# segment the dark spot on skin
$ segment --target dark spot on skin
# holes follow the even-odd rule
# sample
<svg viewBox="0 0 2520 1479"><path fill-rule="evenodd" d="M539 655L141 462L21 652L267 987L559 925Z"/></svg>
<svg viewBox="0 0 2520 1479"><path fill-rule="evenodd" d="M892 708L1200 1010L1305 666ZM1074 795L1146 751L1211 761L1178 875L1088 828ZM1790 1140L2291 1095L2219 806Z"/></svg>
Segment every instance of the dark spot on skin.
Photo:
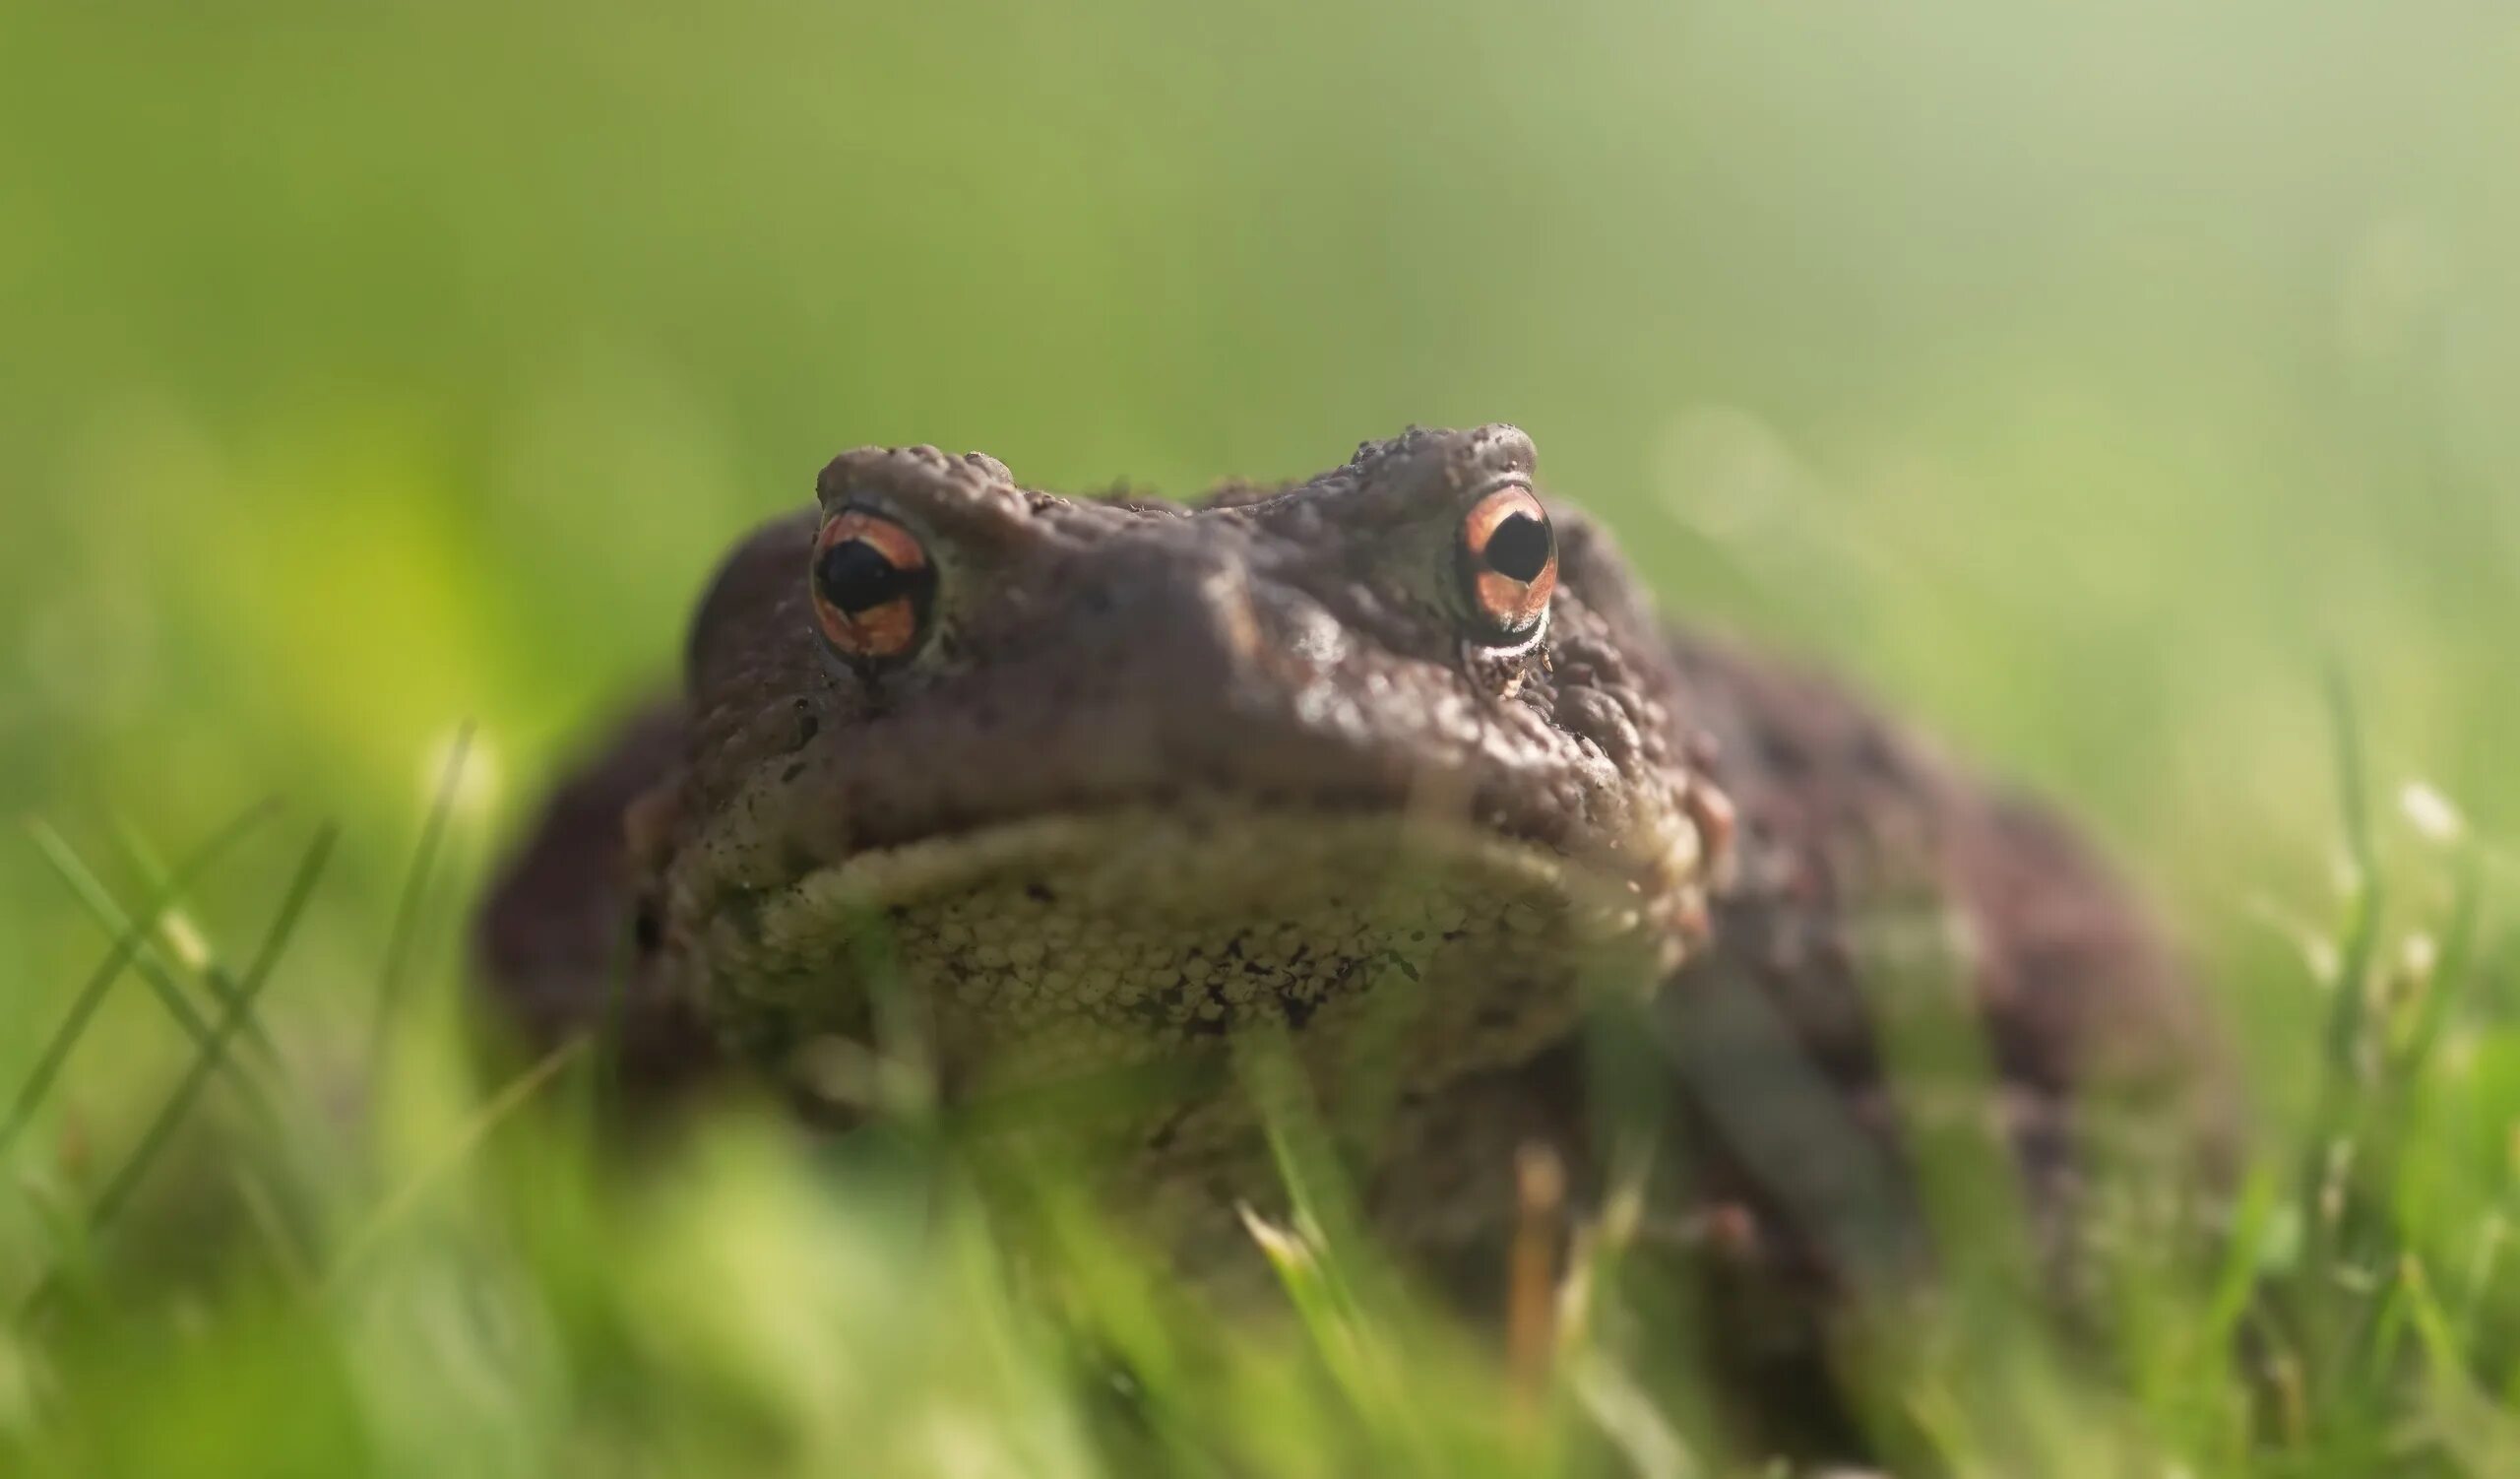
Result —
<svg viewBox="0 0 2520 1479"><path fill-rule="evenodd" d="M792 784L802 775L807 766L802 762L796 762L790 764L783 773L782 778L783 784Z"/></svg>
<svg viewBox="0 0 2520 1479"><path fill-rule="evenodd" d="M640 954L654 954L662 945L663 926L657 902L653 897L644 897L638 902L633 921L633 940Z"/></svg>
<svg viewBox="0 0 2520 1479"><path fill-rule="evenodd" d="M1317 998L1291 995L1280 997L1283 1014L1289 1027L1298 1031L1302 1030L1317 1011L1321 1003Z"/></svg>
<svg viewBox="0 0 2520 1479"><path fill-rule="evenodd" d="M758 943L761 929L759 917L762 900L757 892L744 888L731 888L723 892L718 898L715 916L731 926L737 934L747 941Z"/></svg>
<svg viewBox="0 0 2520 1479"><path fill-rule="evenodd" d="M1036 881L1025 884L1024 895L1031 901L1044 906L1053 905L1057 902L1057 895L1048 885Z"/></svg>
<svg viewBox="0 0 2520 1479"><path fill-rule="evenodd" d="M812 741L819 735L820 721L805 700L799 698L794 705L796 716L796 734L791 749L801 748Z"/></svg>

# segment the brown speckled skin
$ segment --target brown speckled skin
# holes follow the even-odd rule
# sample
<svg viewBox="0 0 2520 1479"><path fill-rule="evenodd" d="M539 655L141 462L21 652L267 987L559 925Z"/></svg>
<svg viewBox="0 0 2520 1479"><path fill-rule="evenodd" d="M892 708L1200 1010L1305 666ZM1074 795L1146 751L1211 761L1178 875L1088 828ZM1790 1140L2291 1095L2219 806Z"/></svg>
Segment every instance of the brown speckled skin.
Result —
<svg viewBox="0 0 2520 1479"><path fill-rule="evenodd" d="M684 703L650 716L561 796L484 910L487 972L537 1038L585 1027L600 1010L609 962L627 958L626 1052L633 1076L661 1083L760 1040L712 1016L726 993L699 936L724 910L856 853L1044 815L1225 794L1263 807L1395 813L1438 794L1480 829L1572 859L1630 893L1676 967L1620 1038L1659 1081L1661 1166L1644 1237L1740 1269L1742 1287L1829 1288L1913 1267L1918 1220L1898 1166L1877 1020L1950 987L1983 1025L1996 1082L1973 1100L2011 1135L2039 1214L2059 1219L2073 1203L2075 1116L2095 1102L2175 1104L2163 1118L2186 1125L2212 1054L2194 1003L2138 909L2050 813L1983 787L1827 681L1662 625L1598 529L1553 503L1562 576L1544 638L1501 654L1467 640L1438 574L1466 497L1532 469L1531 443L1509 426L1411 432L1292 489L1227 488L1201 506L1063 499L1023 489L992 460L917 449L849 453L822 475L822 504L898 510L923 530L943 572L936 632L914 664L867 677L833 660L816 639L805 570L817 515L769 525L732 554L694 623ZM1517 1063L1465 1065L1457 1083L1399 1108L1420 1119L1409 1157L1361 1169L1379 1221L1437 1273L1475 1285L1496 1268L1513 1145L1546 1137L1594 1190L1605 1125L1580 1029ZM1811 1322L1764 1320L1745 1367L1770 1383L1809 1352ZM1914 966L1918 938L1940 944L1940 971Z"/></svg>
<svg viewBox="0 0 2520 1479"><path fill-rule="evenodd" d="M772 884L793 875L797 856L815 860L1056 809L1087 809L1204 788L1299 804L1395 808L1438 776L1484 826L1596 858L1673 825L1693 781L1629 656L1642 643L1571 589L1553 611L1546 658L1481 659L1447 613L1427 609L1414 551L1438 564L1467 494L1494 478L1530 475L1531 444L1507 427L1457 435L1424 433L1374 448L1350 467L1270 497L1232 496L1196 514L1170 504L1075 501L1019 489L995 462L917 449L847 453L822 475L823 504L875 501L919 517L946 571L936 636L912 668L865 679L834 665L814 642L804 568L812 516L758 533L721 576L697 619L689 669L695 735L683 809L710 820L685 841L710 853L708 886Z"/></svg>

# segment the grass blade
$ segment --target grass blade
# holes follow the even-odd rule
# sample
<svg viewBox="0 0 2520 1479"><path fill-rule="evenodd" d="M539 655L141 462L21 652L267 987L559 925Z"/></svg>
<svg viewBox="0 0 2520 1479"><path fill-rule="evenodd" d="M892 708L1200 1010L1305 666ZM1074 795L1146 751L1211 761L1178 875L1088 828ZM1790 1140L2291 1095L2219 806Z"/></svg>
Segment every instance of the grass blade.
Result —
<svg viewBox="0 0 2520 1479"><path fill-rule="evenodd" d="M337 830L328 825L319 832L300 864L271 929L237 994L223 1004L219 1020L208 1027L199 1053L129 1157L91 1207L87 1219L91 1236L108 1226L127 1204L143 1179L167 1146L214 1074L227 1063L227 1049L246 1023L329 861L337 839ZM38 1317L63 1286L58 1267L32 1290L20 1309L20 1322L25 1323Z"/></svg>
<svg viewBox="0 0 2520 1479"><path fill-rule="evenodd" d="M2429 1065L2446 1025L2465 1003L2475 977L2475 954L2479 937L2484 891L2483 854L2478 850L2465 850L2458 859L2451 912L2414 1022L2394 1056L2392 1080L2409 1085Z"/></svg>
<svg viewBox="0 0 2520 1479"><path fill-rule="evenodd" d="M2354 878L2323 1037L2324 1061L2310 1135L2301 1158L2300 1209L2310 1268L2325 1268L2340 1253L2346 1230L2339 1225L2347 1206L2345 1180L2352 1175L2356 1136L2371 1086L2363 1058L2371 1033L2370 970L2380 936L2386 895L2373 848L2365 762L2357 707L2342 669L2330 664L2326 686L2335 755L2340 820Z"/></svg>
<svg viewBox="0 0 2520 1479"><path fill-rule="evenodd" d="M2350 861L2365 880L2376 872L2371 814L2368 801L2367 770L2361 735L2360 714L2349 679L2340 663L2331 658L2325 674L2325 694L2334 745L2341 822Z"/></svg>
<svg viewBox="0 0 2520 1479"><path fill-rule="evenodd" d="M225 1061L227 1048L250 1017L253 1004L266 986L330 859L338 834L329 824L319 832L300 864L273 925L240 986L240 991L224 1006L190 1067L133 1152L91 1209L91 1225L101 1229L118 1214L188 1114L214 1071Z"/></svg>
<svg viewBox="0 0 2520 1479"><path fill-rule="evenodd" d="M30 824L30 832L47 861L108 933L118 939L128 933L138 933L130 964L199 1053L209 1041L213 1030L163 962L145 930L123 911L57 830L38 820ZM262 1084L230 1060L224 1060L227 1073L262 1116L271 1116L270 1100ZM232 997L220 993L221 1004L232 1004Z"/></svg>
<svg viewBox="0 0 2520 1479"><path fill-rule="evenodd" d="M195 936L188 940L176 940L169 929L169 941L178 964L188 964L213 997L215 1006L223 1005L238 991L234 978L217 959L208 941ZM153 893L164 886L168 873L136 829L118 817L114 823L116 841L127 862L139 875L144 888ZM258 1018L248 1018L245 1041L264 1064L277 1067L280 1061L279 1050ZM103 912L95 901L111 897L94 878L93 868L87 870L91 887L85 890L101 920Z"/></svg>
<svg viewBox="0 0 2520 1479"><path fill-rule="evenodd" d="M336 1286L428 1191L448 1171L472 1153L500 1125L588 1049L587 1037L571 1038L506 1085L471 1117L451 1141L389 1196L345 1243L327 1280Z"/></svg>
<svg viewBox="0 0 2520 1479"><path fill-rule="evenodd" d="M161 880L116 938L111 949L75 996L69 1011L39 1057L33 1070L0 1125L0 1155L2 1159L46 1099L70 1056L114 985L178 899L225 853L278 811L277 803L267 801L246 811L218 831L179 864L171 875Z"/></svg>
<svg viewBox="0 0 2520 1479"><path fill-rule="evenodd" d="M397 906L381 970L371 1037L370 1063L382 1063L393 1023L398 1020L405 981L417 934L417 926L435 873L473 742L475 726L468 720L457 732Z"/></svg>

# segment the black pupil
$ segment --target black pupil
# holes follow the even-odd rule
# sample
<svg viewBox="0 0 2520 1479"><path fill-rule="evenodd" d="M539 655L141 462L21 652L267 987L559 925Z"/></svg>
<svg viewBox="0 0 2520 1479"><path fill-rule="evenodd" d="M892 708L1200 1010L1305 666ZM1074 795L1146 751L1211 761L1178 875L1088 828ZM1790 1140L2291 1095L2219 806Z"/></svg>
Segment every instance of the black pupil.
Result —
<svg viewBox="0 0 2520 1479"><path fill-rule="evenodd" d="M817 581L824 598L840 611L852 615L876 609L896 600L921 593L928 570L906 571L893 564L881 551L862 540L850 540L829 547L817 566Z"/></svg>
<svg viewBox="0 0 2520 1479"><path fill-rule="evenodd" d="M1517 511L1493 530L1482 554L1489 568L1518 582L1528 583L1536 579L1545 570L1553 549L1553 537L1549 526L1544 520Z"/></svg>

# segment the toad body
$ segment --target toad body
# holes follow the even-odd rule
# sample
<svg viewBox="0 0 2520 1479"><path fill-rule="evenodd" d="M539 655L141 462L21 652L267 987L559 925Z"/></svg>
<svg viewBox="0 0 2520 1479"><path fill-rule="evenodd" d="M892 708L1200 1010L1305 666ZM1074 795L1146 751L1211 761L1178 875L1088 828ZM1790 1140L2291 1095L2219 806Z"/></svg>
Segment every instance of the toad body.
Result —
<svg viewBox="0 0 2520 1479"><path fill-rule="evenodd" d="M817 1044L915 1043L949 1104L1060 1084L1158 1082L1090 1112L1128 1201L1181 1248L1239 1238L1228 1210L1272 1196L1260 1085L1299 1094L1337 1134L1374 1224L1407 1256L1477 1277L1511 1219L1515 1150L1538 1140L1595 1189L1621 1115L1677 1169L1656 1176L1646 1238L1706 1246L1766 1278L1829 1280L1900 1242L1913 1225L1880 1029L1885 1014L1941 993L1983 1036L1987 1072L1973 1100L2010 1143L2037 1207L2069 1202L2079 1113L2192 1081L2202 1039L2189 997L2139 912L2049 813L1983 787L1827 682L1660 622L1601 531L1540 490L1530 439L1496 425L1370 442L1336 470L1288 487L1226 486L1195 506L1032 491L993 459L918 448L848 452L821 473L817 507L758 530L725 561L692 627L684 688L561 790L483 913L484 956L505 1003L544 1039L591 1028L616 997L633 1084L788 1071ZM1649 1089L1613 1098L1601 1087L1606 1059ZM1293 1073L1242 1072L1260 1046Z"/></svg>

